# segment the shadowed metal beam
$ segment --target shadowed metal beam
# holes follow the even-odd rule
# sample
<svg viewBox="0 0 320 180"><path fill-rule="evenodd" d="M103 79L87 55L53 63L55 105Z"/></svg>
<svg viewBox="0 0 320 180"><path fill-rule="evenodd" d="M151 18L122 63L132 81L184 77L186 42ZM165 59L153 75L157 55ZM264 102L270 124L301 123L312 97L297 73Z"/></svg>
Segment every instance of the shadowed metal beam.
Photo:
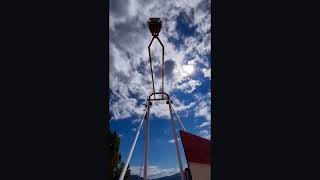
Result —
<svg viewBox="0 0 320 180"><path fill-rule="evenodd" d="M150 47L155 37L153 37L148 47L149 59L149 60L151 71L152 78L153 92L155 92L154 81L153 75L152 62L151 56ZM154 97L155 99L155 94Z"/></svg>

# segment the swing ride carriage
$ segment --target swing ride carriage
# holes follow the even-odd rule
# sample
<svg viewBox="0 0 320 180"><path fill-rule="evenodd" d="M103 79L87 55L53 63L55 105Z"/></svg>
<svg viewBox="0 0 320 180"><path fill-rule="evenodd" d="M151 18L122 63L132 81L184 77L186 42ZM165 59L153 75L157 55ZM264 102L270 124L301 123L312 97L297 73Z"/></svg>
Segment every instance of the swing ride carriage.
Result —
<svg viewBox="0 0 320 180"><path fill-rule="evenodd" d="M141 129L144 123L145 123L146 134L145 138L144 151L144 171L143 176L144 180L148 180L148 163L149 149L150 127L150 110L152 106L152 101L165 101L169 108L172 129L176 151L179 168L180 172L180 176L181 180L207 180L211 179L211 162L210 145L211 141L193 134L187 132L182 122L173 107L172 102L169 95L164 90L164 46L160 40L159 35L161 28L162 24L160 18L150 18L148 22L148 26L150 31L152 35L152 39L148 47L150 69L151 71L152 85L153 91L148 97L146 101L146 105L145 114L140 122L139 126L136 132L136 134L127 159L124 167L121 173L119 180L123 180L134 149ZM150 48L152 44L155 39L159 42L162 48L161 69L161 87L159 92L155 92L155 88ZM181 130L179 131L182 144L187 162L188 167L184 171L183 167L179 147L178 140L178 136L176 130L176 120L180 126Z"/></svg>

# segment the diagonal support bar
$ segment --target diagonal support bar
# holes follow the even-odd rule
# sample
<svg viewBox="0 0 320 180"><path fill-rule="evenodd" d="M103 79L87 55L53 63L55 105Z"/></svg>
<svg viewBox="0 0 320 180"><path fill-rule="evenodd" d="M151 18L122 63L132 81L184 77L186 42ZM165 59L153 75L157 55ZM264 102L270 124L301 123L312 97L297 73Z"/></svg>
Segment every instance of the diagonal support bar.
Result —
<svg viewBox="0 0 320 180"><path fill-rule="evenodd" d="M134 141L130 150L129 155L127 159L124 167L121 173L119 180L123 180L127 169L129 163L134 149L136 144L136 142L138 138L141 128L143 124L144 120L142 119L138 128ZM150 106L148 105L147 105L148 107ZM147 112L146 113L147 115Z"/></svg>
<svg viewBox="0 0 320 180"><path fill-rule="evenodd" d="M178 120L180 125L185 132L186 130L182 122L174 109L170 101L169 100L169 105L170 105Z"/></svg>
<svg viewBox="0 0 320 180"><path fill-rule="evenodd" d="M168 102L170 111L171 121L173 133L174 139L175 141L176 151L178 159L179 166L181 178L181 180L184 180L184 174L182 162L180 153L179 149L177 136L176 132L175 123L173 119L172 108L170 103L170 99Z"/></svg>

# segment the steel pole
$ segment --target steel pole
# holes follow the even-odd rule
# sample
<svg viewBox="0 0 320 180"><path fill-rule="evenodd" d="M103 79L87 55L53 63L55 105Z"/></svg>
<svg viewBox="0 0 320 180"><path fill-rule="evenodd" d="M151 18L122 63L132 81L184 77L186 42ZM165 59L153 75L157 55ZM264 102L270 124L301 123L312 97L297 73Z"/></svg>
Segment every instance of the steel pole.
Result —
<svg viewBox="0 0 320 180"><path fill-rule="evenodd" d="M149 147L149 142L150 126L150 110L151 102L148 102L147 114L146 119L146 134L145 145L145 149L144 166L144 180L147 180L148 172L148 163Z"/></svg>
<svg viewBox="0 0 320 180"><path fill-rule="evenodd" d="M170 105L178 120L180 124L180 125L185 132L186 130L182 122L178 116L176 112L172 106L171 102L169 100Z"/></svg>
<svg viewBox="0 0 320 180"><path fill-rule="evenodd" d="M176 132L175 123L173 119L172 108L170 103L170 99L168 102L170 111L171 121L173 133L174 139L175 141L176 151L178 159L179 166L181 178L181 180L184 180L184 175L182 162L180 153L179 149L177 136Z"/></svg>
<svg viewBox="0 0 320 180"><path fill-rule="evenodd" d="M124 177L129 163L134 149L136 144L136 142L138 138L141 128L143 124L144 120L142 119L138 128L134 141L130 150L129 155L127 159L124 167L121 173L119 180L123 180Z"/></svg>

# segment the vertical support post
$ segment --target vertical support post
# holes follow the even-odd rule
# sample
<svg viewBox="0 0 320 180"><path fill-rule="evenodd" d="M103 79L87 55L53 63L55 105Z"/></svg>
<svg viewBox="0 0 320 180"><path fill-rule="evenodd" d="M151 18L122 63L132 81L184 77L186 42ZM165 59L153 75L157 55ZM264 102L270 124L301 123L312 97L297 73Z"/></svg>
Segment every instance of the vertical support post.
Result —
<svg viewBox="0 0 320 180"><path fill-rule="evenodd" d="M148 174L148 163L149 147L149 142L150 126L150 109L151 103L149 100L148 102L147 114L146 119L146 132L145 147L144 164L144 180L147 180Z"/></svg>
<svg viewBox="0 0 320 180"><path fill-rule="evenodd" d="M179 166L181 178L181 180L184 180L184 176L183 167L181 159L181 157L179 149L177 136L176 132L175 123L173 117L172 109L170 101L170 98L167 103L168 105L169 103L169 108L170 112L171 120L172 127L174 139L175 141L176 151L178 159Z"/></svg>
<svg viewBox="0 0 320 180"><path fill-rule="evenodd" d="M121 173L119 180L123 180L127 169L129 163L134 149L136 144L136 142L138 138L140 131L144 121L144 119L142 119L138 128L134 141L130 150L129 155L127 159L124 167Z"/></svg>

